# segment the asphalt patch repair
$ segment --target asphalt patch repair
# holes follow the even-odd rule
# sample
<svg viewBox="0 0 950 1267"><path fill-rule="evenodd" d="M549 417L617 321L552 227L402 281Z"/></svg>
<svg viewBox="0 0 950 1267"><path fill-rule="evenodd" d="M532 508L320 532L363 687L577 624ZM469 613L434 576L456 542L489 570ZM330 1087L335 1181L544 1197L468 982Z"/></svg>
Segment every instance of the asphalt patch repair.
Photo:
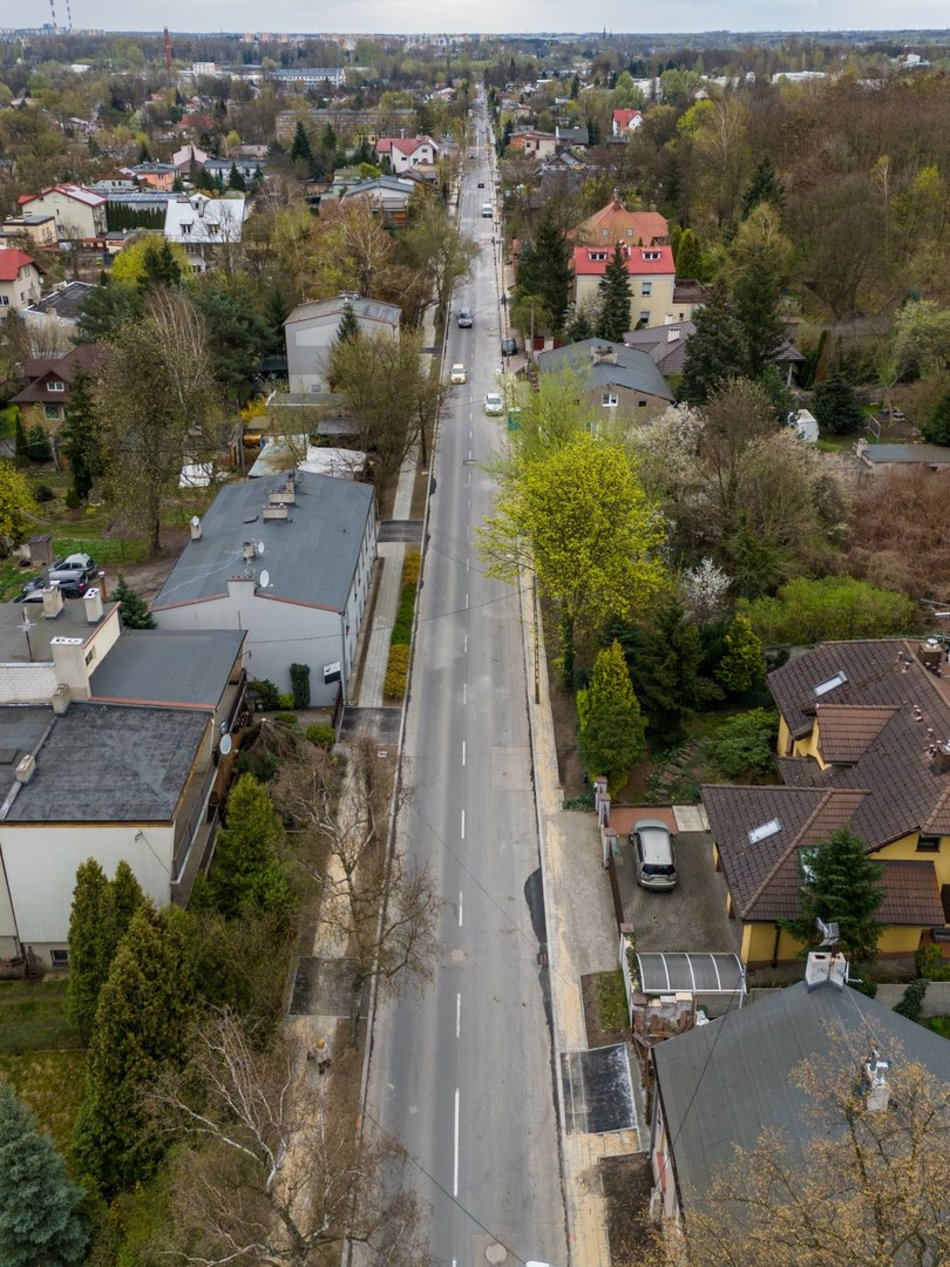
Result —
<svg viewBox="0 0 950 1267"><path fill-rule="evenodd" d="M621 1044L584 1051L562 1052L560 1058L566 1133L601 1134L616 1131L636 1129L637 1120L627 1045Z"/></svg>

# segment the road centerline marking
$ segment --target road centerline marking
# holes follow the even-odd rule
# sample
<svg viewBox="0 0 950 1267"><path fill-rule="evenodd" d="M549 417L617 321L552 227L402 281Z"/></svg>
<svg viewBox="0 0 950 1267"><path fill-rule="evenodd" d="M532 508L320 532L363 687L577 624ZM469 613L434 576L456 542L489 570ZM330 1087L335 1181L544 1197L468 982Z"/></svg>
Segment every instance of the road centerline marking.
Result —
<svg viewBox="0 0 950 1267"><path fill-rule="evenodd" d="M453 1196L458 1197L459 1155L459 1089L456 1087L455 1094L454 1117L454 1162L453 1185Z"/></svg>

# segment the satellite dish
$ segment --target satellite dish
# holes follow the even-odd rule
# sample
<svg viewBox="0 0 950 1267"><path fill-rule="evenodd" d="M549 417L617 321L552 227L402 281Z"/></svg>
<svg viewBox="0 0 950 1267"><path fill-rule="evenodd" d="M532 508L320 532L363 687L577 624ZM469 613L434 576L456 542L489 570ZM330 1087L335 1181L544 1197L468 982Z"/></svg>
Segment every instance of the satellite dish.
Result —
<svg viewBox="0 0 950 1267"><path fill-rule="evenodd" d="M230 734L226 734L222 738L219 746L221 754L225 756L231 752L233 744L232 738Z"/></svg>
<svg viewBox="0 0 950 1267"><path fill-rule="evenodd" d="M265 569L260 573L259 580L259 587L265 589L269 587L270 581L269 572Z"/></svg>
<svg viewBox="0 0 950 1267"><path fill-rule="evenodd" d="M263 541L258 541L256 544L257 555L262 556L265 551L265 547Z"/></svg>

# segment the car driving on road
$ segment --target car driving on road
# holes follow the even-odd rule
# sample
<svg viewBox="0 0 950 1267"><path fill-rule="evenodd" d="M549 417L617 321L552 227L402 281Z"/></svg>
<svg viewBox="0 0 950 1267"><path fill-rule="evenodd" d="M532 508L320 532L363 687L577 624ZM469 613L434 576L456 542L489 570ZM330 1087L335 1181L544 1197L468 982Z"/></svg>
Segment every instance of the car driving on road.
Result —
<svg viewBox="0 0 950 1267"><path fill-rule="evenodd" d="M460 363L452 364L450 375L450 384L464 384L467 378L467 374L464 365Z"/></svg>
<svg viewBox="0 0 950 1267"><path fill-rule="evenodd" d="M457 323L460 328L471 328L473 325L473 315L471 311L468 307L461 307L458 313Z"/></svg>
<svg viewBox="0 0 950 1267"><path fill-rule="evenodd" d="M487 393L484 399L484 411L486 415L497 416L503 414L503 401L500 393Z"/></svg>

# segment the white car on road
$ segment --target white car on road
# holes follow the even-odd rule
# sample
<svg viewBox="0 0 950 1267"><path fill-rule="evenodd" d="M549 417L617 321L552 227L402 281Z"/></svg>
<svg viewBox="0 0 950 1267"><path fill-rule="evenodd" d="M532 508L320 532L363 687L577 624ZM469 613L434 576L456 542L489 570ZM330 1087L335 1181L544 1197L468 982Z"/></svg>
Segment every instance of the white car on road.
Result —
<svg viewBox="0 0 950 1267"><path fill-rule="evenodd" d="M467 374L464 365L460 363L452 364L450 375L450 384L464 384L467 379Z"/></svg>
<svg viewBox="0 0 950 1267"><path fill-rule="evenodd" d="M484 413L491 416L500 416L504 411L503 401L500 394L492 392L487 394L484 399Z"/></svg>

